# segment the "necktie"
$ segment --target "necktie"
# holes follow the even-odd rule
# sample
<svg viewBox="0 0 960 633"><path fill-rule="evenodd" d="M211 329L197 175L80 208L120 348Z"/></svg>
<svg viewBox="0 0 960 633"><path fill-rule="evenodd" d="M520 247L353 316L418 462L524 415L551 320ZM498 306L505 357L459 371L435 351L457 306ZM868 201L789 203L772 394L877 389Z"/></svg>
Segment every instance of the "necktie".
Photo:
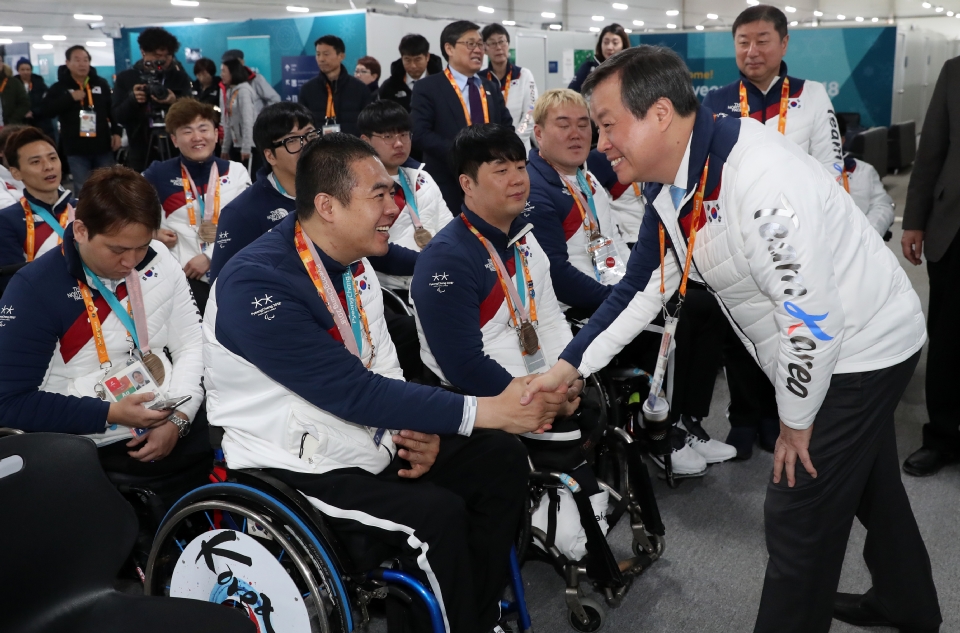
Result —
<svg viewBox="0 0 960 633"><path fill-rule="evenodd" d="M683 199L686 194L686 190L683 188L670 185L670 195L673 202L676 210L680 211L681 207L681 203Z"/></svg>
<svg viewBox="0 0 960 633"><path fill-rule="evenodd" d="M479 90L483 88L479 86L480 82L479 77L473 76L468 79L468 96L471 121L474 124L480 124L484 123L483 110L482 103Z"/></svg>

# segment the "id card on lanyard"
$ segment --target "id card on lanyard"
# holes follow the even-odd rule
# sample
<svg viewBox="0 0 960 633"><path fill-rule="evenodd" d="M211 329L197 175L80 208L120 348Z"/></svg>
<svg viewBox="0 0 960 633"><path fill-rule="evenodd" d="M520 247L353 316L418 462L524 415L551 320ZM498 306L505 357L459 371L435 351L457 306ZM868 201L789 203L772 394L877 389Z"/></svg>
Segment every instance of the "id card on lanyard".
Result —
<svg viewBox="0 0 960 633"><path fill-rule="evenodd" d="M471 232L475 235L488 252L498 277L513 324L518 336L522 358L528 374L537 373L547 369L547 365L534 323L537 321L535 293L534 286L525 257L519 244L514 244L515 270L516 287L511 283L509 273L496 249L489 243L469 221L465 215L461 213L460 218ZM527 306L523 301L527 297Z"/></svg>
<svg viewBox="0 0 960 633"><path fill-rule="evenodd" d="M333 95L333 86L328 80L327 85L327 100L325 117L325 121L322 130L323 135L340 132L342 127L337 123Z"/></svg>
<svg viewBox="0 0 960 633"><path fill-rule="evenodd" d="M92 92L89 85L89 76L84 82L83 88L86 92L86 104L82 104L79 114L79 121L80 125L79 130L80 136L86 138L96 138L96 113L94 108Z"/></svg>
<svg viewBox="0 0 960 633"><path fill-rule="evenodd" d="M583 231L586 236L586 250L591 259L597 281L604 285L614 285L622 279L626 272L626 267L612 239L603 235L600 229L599 219L591 189L582 170L577 169L577 188L572 187L566 178L561 176L562 181L573 198L581 214ZM582 196L587 196L585 201Z"/></svg>
<svg viewBox="0 0 960 633"><path fill-rule="evenodd" d="M696 239L699 221L703 205L703 201L709 166L709 156L702 172L697 192L693 199L693 208L685 263L678 292L680 297L677 309L673 315L669 314L666 305L665 284L665 232L663 221L659 221L660 272L661 278L660 290L664 322L664 330L658 355L654 373L651 380L651 387L648 399L649 406L654 407L660 392L665 375L670 348L676 332L680 310L684 302Z"/></svg>
<svg viewBox="0 0 960 633"><path fill-rule="evenodd" d="M294 239L296 248L302 262L318 293L334 320L346 348L363 363L362 346L365 338L370 351L370 359L364 365L368 370L371 366L375 357L375 349L365 311L356 286L356 282L348 265L343 274L344 295L347 305L347 312L341 305L333 283L324 267L313 243L303 232L300 222L296 221ZM375 446L380 447L386 428L370 429Z"/></svg>

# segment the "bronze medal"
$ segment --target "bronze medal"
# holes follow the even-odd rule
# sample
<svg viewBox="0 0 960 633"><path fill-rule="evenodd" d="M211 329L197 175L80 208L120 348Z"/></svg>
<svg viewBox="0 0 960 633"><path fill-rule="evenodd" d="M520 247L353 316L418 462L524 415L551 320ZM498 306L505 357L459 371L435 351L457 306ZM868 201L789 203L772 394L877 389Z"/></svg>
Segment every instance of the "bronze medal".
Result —
<svg viewBox="0 0 960 633"><path fill-rule="evenodd" d="M165 370L159 357L155 353L149 352L145 355L143 355L142 360L143 364L160 386L162 385L165 379Z"/></svg>
<svg viewBox="0 0 960 633"><path fill-rule="evenodd" d="M217 225L209 221L203 221L198 230L198 234L202 243L211 244L215 242L217 235Z"/></svg>
<svg viewBox="0 0 960 633"><path fill-rule="evenodd" d="M524 321L521 325L519 333L520 342L524 352L528 355L534 355L539 349L539 344L538 335L532 323L528 321Z"/></svg>
<svg viewBox="0 0 960 633"><path fill-rule="evenodd" d="M414 238L417 245L421 250L429 243L432 238L431 233L426 229L421 226L415 230Z"/></svg>

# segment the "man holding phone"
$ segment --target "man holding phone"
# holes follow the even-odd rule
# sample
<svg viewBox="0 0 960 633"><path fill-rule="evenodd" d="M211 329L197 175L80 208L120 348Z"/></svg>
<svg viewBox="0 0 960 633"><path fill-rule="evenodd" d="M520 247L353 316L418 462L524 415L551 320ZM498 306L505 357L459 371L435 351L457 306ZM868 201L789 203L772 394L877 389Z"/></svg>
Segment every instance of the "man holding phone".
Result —
<svg viewBox="0 0 960 633"><path fill-rule="evenodd" d="M203 428L190 433L191 424L203 399L200 317L180 265L154 237L160 225L161 206L152 187L145 178L122 166L95 171L88 180L74 221L65 227L62 248L52 249L15 274L0 301L0 426L24 430L83 434L95 441L104 470L148 475L179 471L210 451ZM175 409L151 410L144 406L157 397L192 397Z"/></svg>
<svg viewBox="0 0 960 633"><path fill-rule="evenodd" d="M142 59L135 63L133 67L118 74L116 79L113 96L112 119L126 128L129 140L128 155L129 166L137 171L143 171L148 163L150 148L150 134L153 120L163 123L163 111L172 104L177 98L191 94L192 88L191 80L175 57L180 44L174 35L159 27L150 27L141 32L138 38Z"/></svg>

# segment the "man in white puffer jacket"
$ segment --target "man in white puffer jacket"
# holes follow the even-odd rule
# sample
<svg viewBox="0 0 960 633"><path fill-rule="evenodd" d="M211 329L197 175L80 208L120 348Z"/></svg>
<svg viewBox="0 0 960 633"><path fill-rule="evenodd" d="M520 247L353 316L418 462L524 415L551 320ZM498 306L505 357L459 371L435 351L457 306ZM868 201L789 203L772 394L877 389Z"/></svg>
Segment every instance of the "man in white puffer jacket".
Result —
<svg viewBox="0 0 960 633"><path fill-rule="evenodd" d="M685 63L671 49L642 46L622 52L592 73L583 87L601 134L598 149L606 154L622 182L645 181L649 205L625 277L548 374L532 381L527 394L576 382L601 368L661 311L661 283L668 298L681 283L690 244L695 244L688 277L712 290L743 342L775 387L781 427L765 505L766 541L770 557L755 632L828 632L834 613L846 621L888 625L912 631L937 631L941 618L927 553L899 476L893 413L916 365L926 335L920 301L896 259L830 173L789 140L755 122L715 116L696 102ZM835 594L854 514L868 530L865 558L875 585L866 595ZM663 230L671 251L661 262L658 233Z"/></svg>

